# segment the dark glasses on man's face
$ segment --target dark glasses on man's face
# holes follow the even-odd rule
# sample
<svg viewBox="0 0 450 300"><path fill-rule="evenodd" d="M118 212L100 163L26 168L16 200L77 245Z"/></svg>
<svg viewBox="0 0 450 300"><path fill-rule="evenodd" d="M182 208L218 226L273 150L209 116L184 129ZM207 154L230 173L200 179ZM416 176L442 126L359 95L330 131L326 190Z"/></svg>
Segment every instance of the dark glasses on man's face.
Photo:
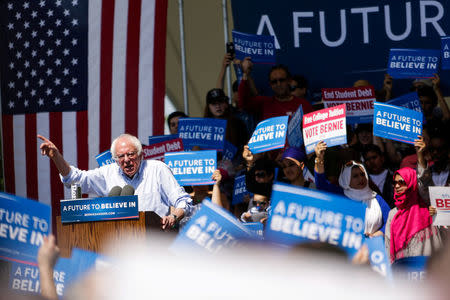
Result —
<svg viewBox="0 0 450 300"><path fill-rule="evenodd" d="M406 182L403 180L394 180L393 182L393 186L396 186L398 184L400 186L406 186Z"/></svg>
<svg viewBox="0 0 450 300"><path fill-rule="evenodd" d="M255 172L255 177L261 177L259 178L266 177L266 172Z"/></svg>
<svg viewBox="0 0 450 300"><path fill-rule="evenodd" d="M265 201L253 201L253 202L256 206L260 206L265 205L268 203Z"/></svg>
<svg viewBox="0 0 450 300"><path fill-rule="evenodd" d="M273 79L269 81L270 83L270 84L274 85L278 83L279 81L279 83L283 83L287 81L287 78L275 78L277 79Z"/></svg>

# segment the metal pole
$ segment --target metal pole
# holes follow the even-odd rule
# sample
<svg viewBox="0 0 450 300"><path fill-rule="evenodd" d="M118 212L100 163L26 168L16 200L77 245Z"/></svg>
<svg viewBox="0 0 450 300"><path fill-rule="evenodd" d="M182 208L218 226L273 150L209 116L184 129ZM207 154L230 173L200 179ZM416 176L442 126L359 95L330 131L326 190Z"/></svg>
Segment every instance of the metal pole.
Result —
<svg viewBox="0 0 450 300"><path fill-rule="evenodd" d="M227 0L222 0L223 16L224 36L225 45L228 41L228 23L227 4ZM232 92L231 87L231 70L230 70L232 66L230 64L230 68L229 66L226 71L227 87L227 93L231 101Z"/></svg>
<svg viewBox="0 0 450 300"><path fill-rule="evenodd" d="M189 114L188 99L187 82L186 63L185 53L184 32L183 8L183 0L178 0L179 6L179 13L180 35L180 41L181 59L182 73L183 93L184 107L184 111L188 116Z"/></svg>

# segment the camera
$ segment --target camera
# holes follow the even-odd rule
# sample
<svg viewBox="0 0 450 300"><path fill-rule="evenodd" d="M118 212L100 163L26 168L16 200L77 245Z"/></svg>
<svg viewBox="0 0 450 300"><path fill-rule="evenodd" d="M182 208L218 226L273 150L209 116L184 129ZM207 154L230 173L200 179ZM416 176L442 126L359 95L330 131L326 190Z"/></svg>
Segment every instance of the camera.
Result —
<svg viewBox="0 0 450 300"><path fill-rule="evenodd" d="M226 43L226 52L231 55L232 59L233 57L234 59L235 53L234 43L233 42L230 42Z"/></svg>

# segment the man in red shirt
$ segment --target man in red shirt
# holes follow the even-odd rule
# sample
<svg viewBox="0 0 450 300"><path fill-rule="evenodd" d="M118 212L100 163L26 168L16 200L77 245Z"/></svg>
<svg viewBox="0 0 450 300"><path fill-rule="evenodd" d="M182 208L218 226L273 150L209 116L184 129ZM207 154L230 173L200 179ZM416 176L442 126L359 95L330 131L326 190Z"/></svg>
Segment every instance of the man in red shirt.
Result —
<svg viewBox="0 0 450 300"><path fill-rule="evenodd" d="M242 65L243 76L238 91L239 95L238 104L240 108L246 110L247 112L256 114L259 120L263 120L268 118L287 115L292 116L298 108L301 104L304 114L314 111L311 105L306 99L291 95L289 84L291 76L286 66L280 65L276 65L272 67L269 73L269 82L274 93L272 97L266 96L252 96L251 93L248 79L252 69L253 64L248 57L243 60Z"/></svg>

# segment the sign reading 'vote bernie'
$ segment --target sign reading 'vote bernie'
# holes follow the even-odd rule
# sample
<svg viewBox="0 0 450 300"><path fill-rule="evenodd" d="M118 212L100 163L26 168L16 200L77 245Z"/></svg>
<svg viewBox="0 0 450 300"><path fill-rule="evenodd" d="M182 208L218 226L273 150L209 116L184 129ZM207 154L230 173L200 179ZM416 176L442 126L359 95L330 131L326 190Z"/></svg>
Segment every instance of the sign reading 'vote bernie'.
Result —
<svg viewBox="0 0 450 300"><path fill-rule="evenodd" d="M284 116L280 117L276 117L267 119L260 122L255 129L250 140L248 144L250 151L254 154L284 147L286 140L286 136L288 120L288 116Z"/></svg>
<svg viewBox="0 0 450 300"><path fill-rule="evenodd" d="M272 212L269 217L265 233L265 239L277 243L293 246L299 243L310 241L318 241L340 246L352 256L361 247L364 233L364 219L366 206L360 202L354 201L341 196L285 184L278 183L273 185L273 189L271 199Z"/></svg>
<svg viewBox="0 0 450 300"><path fill-rule="evenodd" d="M346 134L346 106L343 104L341 105L316 111L305 115L303 119L303 135L306 151L308 154L314 152L314 149L318 142L323 141L327 143L328 147L345 144L347 139Z"/></svg>
<svg viewBox="0 0 450 300"><path fill-rule="evenodd" d="M203 150L213 150L222 151L224 147L226 127L227 125L227 121L222 119L204 118L180 118L178 129L179 136L183 141L184 150L189 150L196 146Z"/></svg>
<svg viewBox="0 0 450 300"><path fill-rule="evenodd" d="M217 152L214 150L205 150L201 151L175 152L165 154L165 162L170 168L175 178L181 186L192 185L207 185L214 184L214 180L211 179L213 173L217 167Z"/></svg>
<svg viewBox="0 0 450 300"><path fill-rule="evenodd" d="M422 124L423 114L414 110L383 103L376 102L374 106L374 120L373 135L407 143L414 144L414 140L418 138L418 136L422 134Z"/></svg>
<svg viewBox="0 0 450 300"><path fill-rule="evenodd" d="M434 76L433 74L437 73L441 54L439 50L419 49L391 49L390 52L388 66L388 73L394 78L430 78Z"/></svg>
<svg viewBox="0 0 450 300"><path fill-rule="evenodd" d="M373 104L375 100L375 91L373 86L365 86L363 87L339 88L326 88L322 89L322 96L325 108L328 108L343 104L346 104L346 122L350 124L371 123L373 119Z"/></svg>

